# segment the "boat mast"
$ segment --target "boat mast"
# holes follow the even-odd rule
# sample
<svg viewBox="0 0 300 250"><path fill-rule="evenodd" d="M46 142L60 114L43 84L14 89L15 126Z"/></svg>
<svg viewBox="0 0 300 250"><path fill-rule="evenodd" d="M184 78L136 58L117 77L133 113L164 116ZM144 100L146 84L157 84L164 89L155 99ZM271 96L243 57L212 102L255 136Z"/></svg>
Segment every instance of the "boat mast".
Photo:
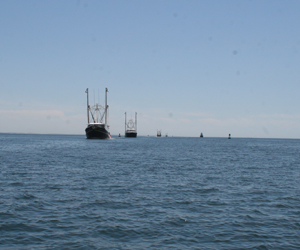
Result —
<svg viewBox="0 0 300 250"><path fill-rule="evenodd" d="M87 88L85 92L86 94L87 92L87 113L88 125L89 123L89 101L88 88Z"/></svg>
<svg viewBox="0 0 300 250"><path fill-rule="evenodd" d="M108 90L106 87L105 92L105 127L107 127L107 94Z"/></svg>
<svg viewBox="0 0 300 250"><path fill-rule="evenodd" d="M137 112L135 112L135 129L137 133Z"/></svg>
<svg viewBox="0 0 300 250"><path fill-rule="evenodd" d="M126 132L127 121L126 118L126 111L125 113L125 134Z"/></svg>

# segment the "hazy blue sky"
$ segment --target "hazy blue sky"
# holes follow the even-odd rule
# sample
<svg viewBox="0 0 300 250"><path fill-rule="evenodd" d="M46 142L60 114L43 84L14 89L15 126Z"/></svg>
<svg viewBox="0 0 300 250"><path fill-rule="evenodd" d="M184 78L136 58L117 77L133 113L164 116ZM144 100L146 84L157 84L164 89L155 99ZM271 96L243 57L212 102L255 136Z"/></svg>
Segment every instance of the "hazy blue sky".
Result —
<svg viewBox="0 0 300 250"><path fill-rule="evenodd" d="M86 122L86 88L89 88L93 101L93 90L100 93L100 102L104 104L105 86L109 91L108 95L110 132L114 134L124 134L124 111L130 119L138 111L138 135L155 135L158 128L170 136L199 136L201 131L206 136L226 137L230 133L235 137L300 138L300 1L258 0L249 1L233 0L196 0L106 1L16 0L8 1L2 0L0 6L0 132L85 134Z"/></svg>

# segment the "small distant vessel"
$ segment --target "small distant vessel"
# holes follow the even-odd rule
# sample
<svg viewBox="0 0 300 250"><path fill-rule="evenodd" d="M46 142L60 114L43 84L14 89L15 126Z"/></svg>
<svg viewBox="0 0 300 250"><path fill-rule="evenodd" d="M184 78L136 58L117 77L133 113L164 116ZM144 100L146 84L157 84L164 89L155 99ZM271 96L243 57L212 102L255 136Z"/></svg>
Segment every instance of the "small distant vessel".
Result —
<svg viewBox="0 0 300 250"><path fill-rule="evenodd" d="M121 137L121 134L119 132L119 137Z"/></svg>
<svg viewBox="0 0 300 250"><path fill-rule="evenodd" d="M228 139L231 139L231 134L229 134L228 137Z"/></svg>
<svg viewBox="0 0 300 250"><path fill-rule="evenodd" d="M127 123L126 111L125 114L125 137L137 137L137 112L135 112L135 121L134 123L132 119L130 119Z"/></svg>
<svg viewBox="0 0 300 250"><path fill-rule="evenodd" d="M161 131L159 130L157 130L157 137L161 137Z"/></svg>
<svg viewBox="0 0 300 250"><path fill-rule="evenodd" d="M166 133L165 137L168 137L168 134Z"/></svg>
<svg viewBox="0 0 300 250"><path fill-rule="evenodd" d="M203 133L201 131L200 137L203 137Z"/></svg>
<svg viewBox="0 0 300 250"><path fill-rule="evenodd" d="M97 103L93 106L89 106L89 100L88 87L85 92L86 94L87 92L87 114L88 124L86 129L85 130L87 139L108 139L110 138L110 134L108 131L109 127L107 124L107 113L108 109L107 100L107 94L108 90L106 87L105 92L105 106L100 105ZM92 119L91 120L90 122L90 115Z"/></svg>

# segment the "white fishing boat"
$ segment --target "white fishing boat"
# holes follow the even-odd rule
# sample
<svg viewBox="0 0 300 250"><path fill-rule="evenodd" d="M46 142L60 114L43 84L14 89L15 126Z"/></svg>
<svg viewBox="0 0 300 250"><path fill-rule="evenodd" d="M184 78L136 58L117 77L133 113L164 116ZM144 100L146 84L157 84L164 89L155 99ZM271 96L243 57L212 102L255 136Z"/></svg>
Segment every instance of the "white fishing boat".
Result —
<svg viewBox="0 0 300 250"><path fill-rule="evenodd" d="M137 112L135 112L135 121L132 120L134 119L130 119L127 123L127 115L125 111L125 137L137 137Z"/></svg>

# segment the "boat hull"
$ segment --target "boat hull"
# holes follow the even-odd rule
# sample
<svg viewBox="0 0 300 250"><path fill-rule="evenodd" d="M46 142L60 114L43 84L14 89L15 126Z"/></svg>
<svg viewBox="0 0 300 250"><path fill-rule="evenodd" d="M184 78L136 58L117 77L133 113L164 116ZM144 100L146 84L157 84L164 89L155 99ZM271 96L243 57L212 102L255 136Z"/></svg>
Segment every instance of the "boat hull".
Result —
<svg viewBox="0 0 300 250"><path fill-rule="evenodd" d="M137 137L137 132L125 132L125 137Z"/></svg>
<svg viewBox="0 0 300 250"><path fill-rule="evenodd" d="M86 138L89 139L108 139L110 138L110 134L109 133L105 128L96 126L90 126L85 129L86 134Z"/></svg>

